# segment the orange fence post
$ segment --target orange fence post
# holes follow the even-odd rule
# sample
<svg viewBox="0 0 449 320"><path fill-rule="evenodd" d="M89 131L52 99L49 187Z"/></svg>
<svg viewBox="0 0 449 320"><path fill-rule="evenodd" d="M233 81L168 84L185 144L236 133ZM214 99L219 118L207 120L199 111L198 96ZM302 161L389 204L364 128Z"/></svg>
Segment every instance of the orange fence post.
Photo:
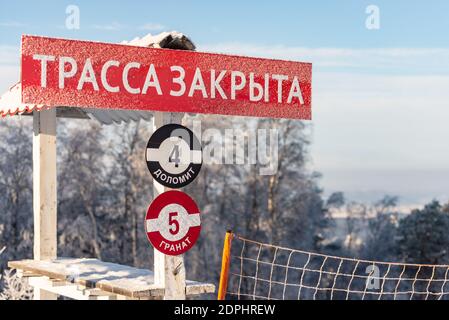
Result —
<svg viewBox="0 0 449 320"><path fill-rule="evenodd" d="M231 247L233 235L232 231L227 231L225 237L222 258L222 264L220 278L218 293L218 300L224 300L226 296L227 287L228 283L228 279L229 269L231 257Z"/></svg>

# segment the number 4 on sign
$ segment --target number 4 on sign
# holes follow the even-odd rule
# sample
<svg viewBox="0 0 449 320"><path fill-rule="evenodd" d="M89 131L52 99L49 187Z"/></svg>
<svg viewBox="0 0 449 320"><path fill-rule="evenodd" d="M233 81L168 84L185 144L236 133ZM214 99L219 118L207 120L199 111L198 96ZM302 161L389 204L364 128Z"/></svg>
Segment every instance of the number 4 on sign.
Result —
<svg viewBox="0 0 449 320"><path fill-rule="evenodd" d="M177 145L175 145L169 157L169 162L171 162L175 163L175 167L179 167L180 161L180 153L179 146Z"/></svg>

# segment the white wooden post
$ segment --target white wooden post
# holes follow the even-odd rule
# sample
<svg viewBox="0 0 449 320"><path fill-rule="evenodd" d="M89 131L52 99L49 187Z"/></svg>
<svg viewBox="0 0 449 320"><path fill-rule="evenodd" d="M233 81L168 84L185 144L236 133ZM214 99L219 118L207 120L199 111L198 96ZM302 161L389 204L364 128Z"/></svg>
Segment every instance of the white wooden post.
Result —
<svg viewBox="0 0 449 320"><path fill-rule="evenodd" d="M169 256L162 253L155 249L154 250L154 266L155 284L159 285L165 288L164 300L184 300L186 296L185 269L183 255L175 256ZM162 112L155 112L153 119L153 132L162 126L169 123L181 123L183 114L164 113ZM170 189L163 186L153 179L154 198L155 198L162 193Z"/></svg>
<svg viewBox="0 0 449 320"><path fill-rule="evenodd" d="M33 118L33 200L34 222L34 260L49 260L57 258L57 191L56 181L57 177L56 172L56 107L48 110L43 110L39 112L34 111ZM52 300L57 298L57 295L40 289L35 289L34 296L34 300Z"/></svg>

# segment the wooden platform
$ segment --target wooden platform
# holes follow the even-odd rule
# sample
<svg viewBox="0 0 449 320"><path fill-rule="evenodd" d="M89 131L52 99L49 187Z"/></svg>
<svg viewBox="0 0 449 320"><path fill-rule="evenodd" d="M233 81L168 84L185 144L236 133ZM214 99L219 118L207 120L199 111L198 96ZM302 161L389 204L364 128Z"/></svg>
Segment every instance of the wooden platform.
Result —
<svg viewBox="0 0 449 320"><path fill-rule="evenodd" d="M65 290L61 291L61 287L69 287L78 291L84 296L111 296L115 295L135 299L161 299L164 295L164 288L158 287L154 284L154 276L152 271L130 267L112 263L103 262L96 259L85 259L60 258L50 261L25 260L17 261L12 261L8 263L9 267L15 269L25 277L29 277L34 279L29 283L33 286L76 299L79 296L75 293L71 294L64 294L64 292L73 292L73 290ZM189 296L215 292L215 285L186 280L186 295Z"/></svg>

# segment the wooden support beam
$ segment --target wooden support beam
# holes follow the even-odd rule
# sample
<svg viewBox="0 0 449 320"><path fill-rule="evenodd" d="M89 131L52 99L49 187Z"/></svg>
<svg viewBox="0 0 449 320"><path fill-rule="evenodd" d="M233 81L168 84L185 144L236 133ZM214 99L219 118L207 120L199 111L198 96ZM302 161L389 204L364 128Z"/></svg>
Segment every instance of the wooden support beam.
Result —
<svg viewBox="0 0 449 320"><path fill-rule="evenodd" d="M49 285L53 287L69 286L73 286L75 285L71 284L64 280L54 279L50 279L49 277L48 281Z"/></svg>
<svg viewBox="0 0 449 320"><path fill-rule="evenodd" d="M186 296L186 279L184 261L183 255L173 256L165 255L154 248L154 266L155 284L165 288L164 300L185 300ZM170 123L181 123L183 114L166 113L160 112L155 112L153 119L153 132L164 125ZM170 189L161 185L157 181L153 180L154 199L155 197Z"/></svg>
<svg viewBox="0 0 449 320"><path fill-rule="evenodd" d="M117 295L116 298L116 300L140 300L136 298L132 298L127 296L121 295Z"/></svg>
<svg viewBox="0 0 449 320"><path fill-rule="evenodd" d="M36 290L41 290L55 295L59 295L71 298L77 300L116 300L116 295L104 292L104 294L98 294L102 291L98 291L93 294L84 288L85 289L80 288L75 284L66 282L64 283L58 281L58 285L55 285L54 279L50 279L47 277L31 277L28 281L29 285L33 287Z"/></svg>
<svg viewBox="0 0 449 320"><path fill-rule="evenodd" d="M26 278L33 277L37 277L41 276L40 274L33 272L28 271L24 271L19 269L20 270L16 270L16 273L19 278Z"/></svg>
<svg viewBox="0 0 449 320"><path fill-rule="evenodd" d="M78 119L82 119L89 120L90 118L81 108L71 107L65 107L59 106L61 107L56 107L56 117L59 118ZM21 116L23 116L30 117L34 115L34 113L38 113L40 111L34 111L36 112L26 113L22 113Z"/></svg>
<svg viewBox="0 0 449 320"><path fill-rule="evenodd" d="M159 300L164 298L165 290L160 284L155 284L155 276L152 271L145 269L141 269L100 261L96 259L62 258L50 261L26 260L8 262L8 267L14 269L23 274L31 275L30 278L39 278L43 287L53 292L61 292L58 287L73 287L82 293L93 293L101 291L111 294L116 295L118 299L140 299L144 300L151 299L155 299ZM189 280L185 280L185 292L186 296L196 295L206 293L213 293L215 290L215 286L209 283L205 283ZM74 273L75 265L78 272ZM32 273L36 277L31 277Z"/></svg>
<svg viewBox="0 0 449 320"><path fill-rule="evenodd" d="M100 289L84 289L83 288L82 293L87 296L93 297L95 296L103 299L108 298L108 300L117 300L117 295L113 293L106 292Z"/></svg>
<svg viewBox="0 0 449 320"><path fill-rule="evenodd" d="M33 113L33 200L34 222L34 260L48 260L55 259L57 255L57 219L56 158L56 108L45 110ZM58 297L54 294L50 293L43 290L37 289L34 293L35 300L52 300Z"/></svg>

